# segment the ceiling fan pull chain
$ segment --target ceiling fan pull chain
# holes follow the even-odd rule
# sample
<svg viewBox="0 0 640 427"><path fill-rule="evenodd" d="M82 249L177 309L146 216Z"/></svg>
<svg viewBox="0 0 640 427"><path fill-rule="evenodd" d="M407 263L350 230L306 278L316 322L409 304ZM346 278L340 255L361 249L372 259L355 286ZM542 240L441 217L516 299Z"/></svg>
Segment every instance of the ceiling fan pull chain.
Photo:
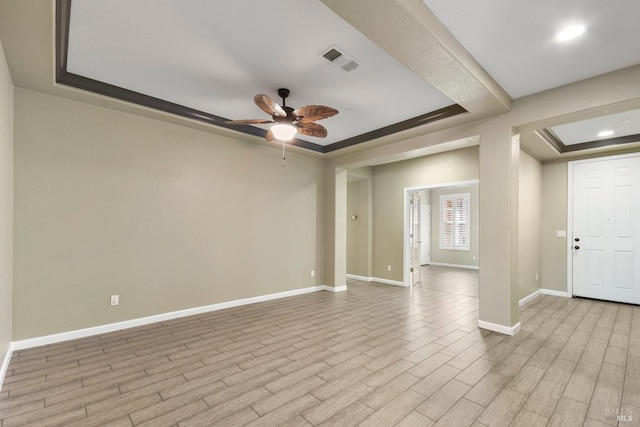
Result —
<svg viewBox="0 0 640 427"><path fill-rule="evenodd" d="M285 159L286 161L285 154L285 141L282 141L282 167L285 167Z"/></svg>

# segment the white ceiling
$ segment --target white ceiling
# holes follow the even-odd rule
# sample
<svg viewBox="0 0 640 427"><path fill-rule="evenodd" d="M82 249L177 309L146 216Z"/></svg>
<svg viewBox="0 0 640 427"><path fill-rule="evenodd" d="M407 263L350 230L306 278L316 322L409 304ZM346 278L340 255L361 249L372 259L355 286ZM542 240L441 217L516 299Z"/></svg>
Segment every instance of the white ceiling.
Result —
<svg viewBox="0 0 640 427"><path fill-rule="evenodd" d="M386 0L369 7L371 0L261 0L72 0L71 5L67 71L227 119L268 118L251 99L262 92L279 101L277 89L284 86L292 91L286 105L293 107L320 103L340 110L338 115L319 122L328 129L328 138L303 137L328 152L332 144L457 103L469 112L434 123L419 123L419 127L365 145L373 146L484 118L509 111L513 99L640 63L640 27L636 22L640 12L639 0L535 0ZM71 0L1 0L0 5L0 34L15 86L73 98L82 97L84 92L53 83L51 63L56 6ZM567 146L597 139L591 136L605 118L582 120L564 116L545 121ZM327 62L321 55L333 44L354 57L362 65L348 73ZM564 44L555 43L554 36L563 24L581 22L587 27L583 37ZM144 115L147 110L89 95L84 99ZM548 144L533 133L532 124L523 124L521 140L528 144ZM542 160L565 156L546 145L542 150L529 150ZM202 126L227 136L230 132L208 122ZM630 121L638 120L638 112L632 112ZM624 111L623 105L605 114ZM166 121L178 117L160 114ZM574 117L587 118L578 111Z"/></svg>
<svg viewBox="0 0 640 427"><path fill-rule="evenodd" d="M640 26L637 21L640 14L640 0L616 0L610 3L599 0L472 0L422 0L426 5L482 66L514 99L640 63ZM565 26L579 24L586 27L586 31L580 38L564 43L557 42L554 37Z"/></svg>
<svg viewBox="0 0 640 427"><path fill-rule="evenodd" d="M572 145L609 138L615 138L632 135L640 135L640 110L634 110L621 113L608 115L588 120L575 122L562 125L554 126L550 128L561 141L566 145ZM614 132L609 136L599 136L599 132L608 131Z"/></svg>
<svg viewBox="0 0 640 427"><path fill-rule="evenodd" d="M264 93L280 103L277 92L281 86L292 91L286 103L293 108L311 104L327 105L339 110L339 115L320 122L329 130L327 138L303 137L308 141L322 145L330 144L445 107L455 103L383 51L319 1L280 0L267 2L251 0L181 0L85 0L72 2L67 71L229 119L270 118L253 103L254 95ZM361 65L350 73L335 66L321 56L334 44L352 56Z"/></svg>
<svg viewBox="0 0 640 427"><path fill-rule="evenodd" d="M502 0L422 0L464 47L511 97L515 99L640 63L640 26L636 23L640 13L640 0L620 0L604 5L601 0L524 1ZM560 143L566 146L632 135L640 135L640 111L636 110L550 127ZM565 42L558 42L555 37L558 32L570 25L583 25L586 29L581 37ZM532 144L544 144L543 140L527 134L521 141ZM613 135L605 137L597 135L604 130L614 131Z"/></svg>

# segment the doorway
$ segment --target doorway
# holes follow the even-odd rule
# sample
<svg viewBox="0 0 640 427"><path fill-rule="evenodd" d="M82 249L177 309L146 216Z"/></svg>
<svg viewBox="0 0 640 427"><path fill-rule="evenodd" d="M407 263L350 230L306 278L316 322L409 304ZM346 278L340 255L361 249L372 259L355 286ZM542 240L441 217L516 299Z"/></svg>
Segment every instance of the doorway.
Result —
<svg viewBox="0 0 640 427"><path fill-rule="evenodd" d="M640 304L640 153L569 162L569 212L568 219L570 226L568 249L570 291L571 295L627 303Z"/></svg>
<svg viewBox="0 0 640 427"><path fill-rule="evenodd" d="M478 185L479 180L471 180L467 181L453 182L434 185L428 185L412 187L408 187L404 189L404 233L403 256L403 286L410 287L415 284L415 278L411 268L415 264L419 270L422 263L422 252L421 247L418 251L417 260L414 260L416 253L414 242L412 238L412 233L415 227L411 201L412 201L413 193L420 192L424 190L435 191L446 189L451 189L454 193L456 188L460 188ZM429 248L429 257L428 264L434 264L431 255L434 248L431 242L432 238L431 221L429 221L429 239L430 243ZM439 265L444 266L469 268L455 263L444 263ZM425 226L419 214L419 228L424 230ZM430 216L434 215L438 210L432 205L430 211ZM420 200L420 205L429 204L424 200ZM476 256L473 255L475 261Z"/></svg>

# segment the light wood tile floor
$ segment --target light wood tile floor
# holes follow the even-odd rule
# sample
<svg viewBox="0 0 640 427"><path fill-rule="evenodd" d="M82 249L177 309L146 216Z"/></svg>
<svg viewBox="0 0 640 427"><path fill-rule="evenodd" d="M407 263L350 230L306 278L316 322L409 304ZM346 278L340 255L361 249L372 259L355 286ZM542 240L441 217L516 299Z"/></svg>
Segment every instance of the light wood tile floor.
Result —
<svg viewBox="0 0 640 427"><path fill-rule="evenodd" d="M521 311L522 331L512 338L477 329L477 272L427 266L422 283L412 289L350 280L347 293L320 292L204 314L98 336L15 352L0 392L0 426L234 426L238 425L289 426L505 426L640 425L640 307L589 300L542 296L527 304ZM619 415L633 421L617 421Z"/></svg>

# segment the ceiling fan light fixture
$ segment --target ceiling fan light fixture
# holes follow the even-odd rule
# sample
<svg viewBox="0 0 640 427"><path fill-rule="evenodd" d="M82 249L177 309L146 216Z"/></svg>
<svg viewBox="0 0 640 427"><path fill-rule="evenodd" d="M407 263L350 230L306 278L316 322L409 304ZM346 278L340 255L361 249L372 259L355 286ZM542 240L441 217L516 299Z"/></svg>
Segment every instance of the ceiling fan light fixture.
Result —
<svg viewBox="0 0 640 427"><path fill-rule="evenodd" d="M271 127L271 131L276 139L282 141L287 141L292 140L297 132L297 128L292 125L288 124L277 124Z"/></svg>
<svg viewBox="0 0 640 427"><path fill-rule="evenodd" d="M226 120L223 124L240 125L263 124L271 123L275 124L270 129L265 136L267 141L280 140L283 144L283 153L284 151L284 142L292 140L297 133L320 138L324 138L328 135L325 127L315 122L334 116L339 113L336 109L322 105L308 105L294 109L285 105L285 100L289 95L289 90L285 88L279 88L278 93L282 99L282 106L278 105L275 101L265 94L259 94L254 97L254 102L259 108L270 116L270 119L256 119Z"/></svg>

